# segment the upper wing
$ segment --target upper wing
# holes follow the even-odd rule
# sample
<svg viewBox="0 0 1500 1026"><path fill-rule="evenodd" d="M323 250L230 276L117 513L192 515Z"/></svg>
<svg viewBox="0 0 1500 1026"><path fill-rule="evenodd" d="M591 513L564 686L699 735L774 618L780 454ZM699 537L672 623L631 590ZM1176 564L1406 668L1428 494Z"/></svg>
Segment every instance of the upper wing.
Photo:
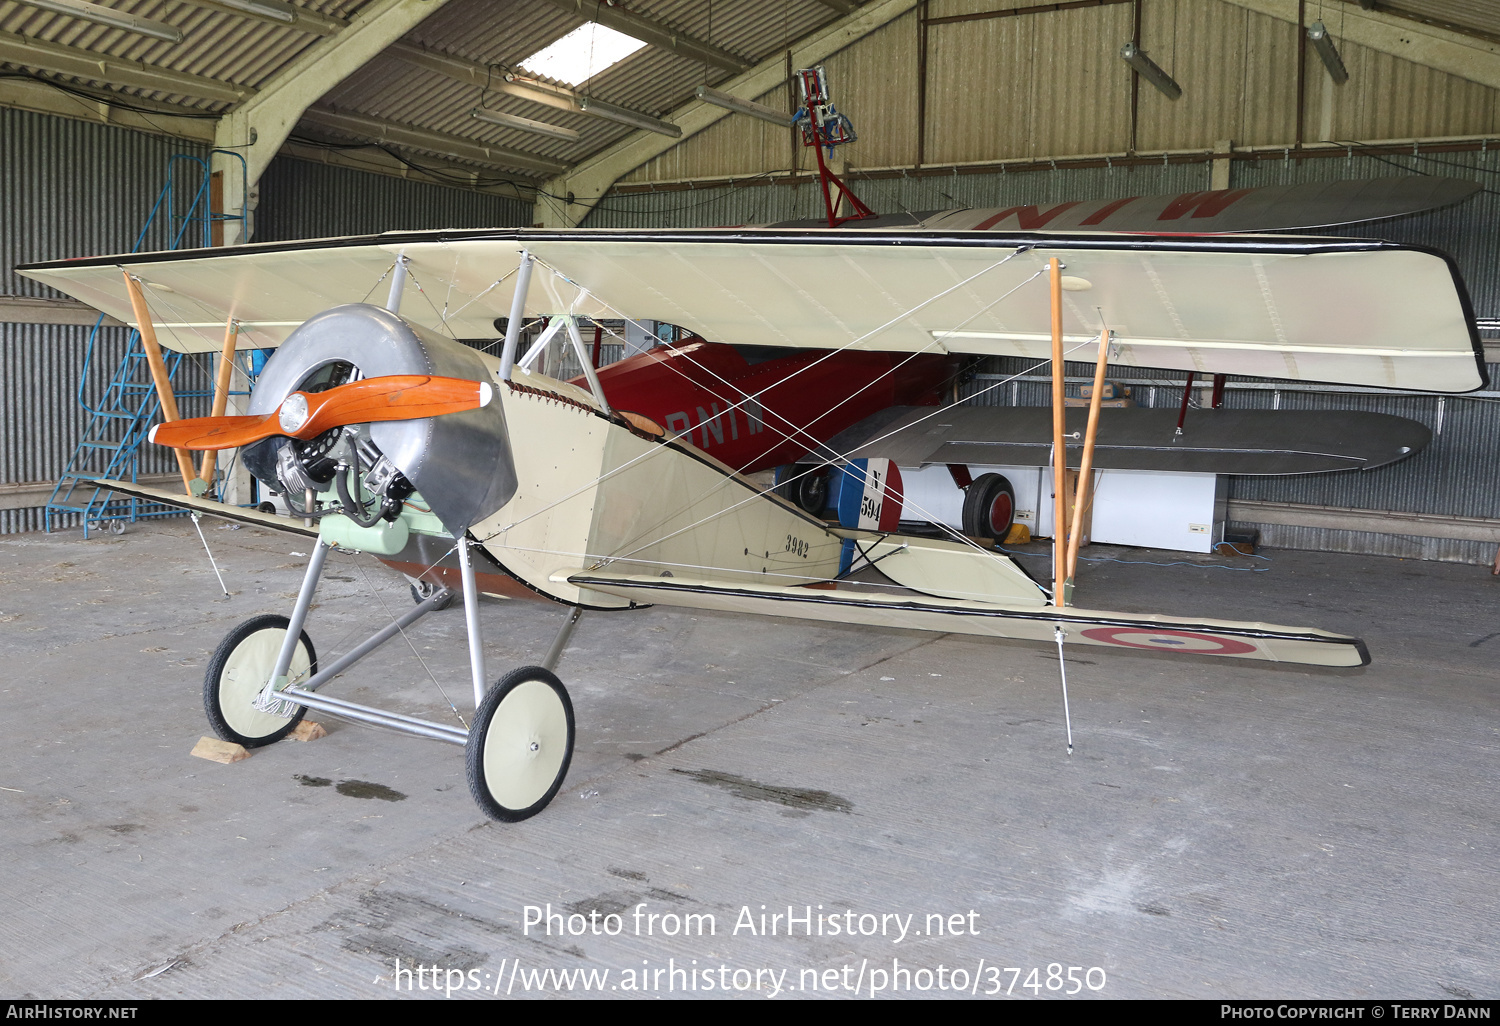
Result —
<svg viewBox="0 0 1500 1026"><path fill-rule="evenodd" d="M164 344L187 351L217 351L225 318L233 316L248 330L243 345L273 345L314 312L372 295L399 252L410 260L410 290L420 286L426 297L408 296L402 314L425 326L466 338L495 337L494 318L508 313L521 248L543 261L528 296L527 313L646 318L676 323L714 341L742 344L1050 357L1050 304L1043 264L1055 255L1089 288L1064 295L1064 327L1070 360L1088 362L1101 325L1114 332L1113 364L1435 391L1473 391L1487 382L1467 294L1451 260L1436 251L1376 241L1266 236L1157 236L1093 233L889 232L858 230L575 230L570 232L506 230L393 234L378 237L89 259L27 266L22 272L124 320L132 319L120 267L143 278Z"/></svg>

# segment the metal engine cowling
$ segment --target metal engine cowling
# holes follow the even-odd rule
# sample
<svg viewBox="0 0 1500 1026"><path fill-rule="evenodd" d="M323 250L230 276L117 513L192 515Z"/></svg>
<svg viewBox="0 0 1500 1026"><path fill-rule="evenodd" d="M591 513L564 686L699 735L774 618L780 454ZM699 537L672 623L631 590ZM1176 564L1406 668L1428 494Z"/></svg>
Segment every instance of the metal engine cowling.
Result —
<svg viewBox="0 0 1500 1026"><path fill-rule="evenodd" d="M434 375L495 383L493 371L476 351L419 327L380 307L353 303L323 311L296 328L266 362L250 400L248 414L269 415L294 391L308 391L334 368L361 379L395 375ZM515 494L517 483L504 414L499 401L480 408L429 418L371 423L358 429L415 489L454 536L501 508ZM252 473L278 491L288 488L284 472L290 439L276 437L246 448L243 460Z"/></svg>

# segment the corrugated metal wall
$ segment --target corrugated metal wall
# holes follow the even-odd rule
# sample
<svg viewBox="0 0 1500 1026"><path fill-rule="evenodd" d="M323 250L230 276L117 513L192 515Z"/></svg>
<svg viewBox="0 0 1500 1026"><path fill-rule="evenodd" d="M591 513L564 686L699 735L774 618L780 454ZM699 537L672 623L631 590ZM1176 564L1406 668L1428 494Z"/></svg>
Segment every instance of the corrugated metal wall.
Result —
<svg viewBox="0 0 1500 1026"><path fill-rule="evenodd" d="M160 192L173 154L204 157L203 146L127 130L8 109L0 113L0 294L39 297L59 295L12 272L17 263L130 250ZM530 223L531 205L502 197L297 161L277 160L263 181L256 238L269 240L371 233L393 229L502 226ZM90 327L69 325L0 324L0 485L56 480L67 464L89 419L76 400ZM106 327L101 333L82 395L96 405L124 352L128 329ZM205 391L212 385L206 358L195 357L179 373L179 392ZM0 533L42 529L40 509L0 510ZM198 182L197 165L179 160L175 197L180 215ZM160 218L141 245L145 250L166 249L181 220ZM175 462L166 450L143 449L142 473L174 472ZM207 414L206 400L184 399L184 416Z"/></svg>
<svg viewBox="0 0 1500 1026"><path fill-rule="evenodd" d="M386 231L522 225L532 223L532 204L517 199L316 163L282 158L273 161L260 181L260 199L256 217L254 242L380 233Z"/></svg>
<svg viewBox="0 0 1500 1026"><path fill-rule="evenodd" d="M168 248L198 183L197 160L171 160L176 155L202 160L206 149L193 143L11 109L0 109L0 290L0 294L55 298L59 293L12 273L16 263L130 250L165 182L170 162L179 178L173 193L176 208L157 220L141 244L144 249ZM88 420L77 399L90 327L74 325L0 324L0 485L55 480L66 465ZM128 333L123 327L102 329L82 395L96 405L123 355ZM33 508L0 511L0 533L42 529L41 510ZM176 466L166 453L149 453L143 461L144 473L165 472ZM186 390L203 388L204 378L190 367L182 379Z"/></svg>
<svg viewBox="0 0 1500 1026"><path fill-rule="evenodd" d="M920 161L935 165L1125 153L1131 146L1131 72L1117 54L1134 29L1131 3L947 22L943 18L1035 6L1018 0L932 0L928 6L925 135ZM1174 102L1143 81L1138 89L1136 152L1210 150L1223 138L1242 146L1290 145L1297 140L1297 25L1216 0L1150 0L1142 5L1141 47L1182 86L1182 97ZM1344 85L1334 85L1311 48L1306 49L1303 140L1438 138L1500 132L1500 97L1494 89L1344 40L1339 23L1343 3L1309 7L1308 21L1323 15L1351 77ZM914 167L918 162L919 8L825 60L835 104L852 119L860 139L838 151L852 168ZM750 176L809 166L809 155L793 151L788 131L750 118L731 116L626 175L624 183ZM782 109L788 104L788 90L778 86L759 101Z"/></svg>
<svg viewBox="0 0 1500 1026"><path fill-rule="evenodd" d="M16 263L129 251L164 183L170 158L177 153L203 158L207 149L190 142L0 107L0 241L0 295L57 296L56 292L11 273ZM143 242L143 249L167 249L173 224L164 218Z"/></svg>

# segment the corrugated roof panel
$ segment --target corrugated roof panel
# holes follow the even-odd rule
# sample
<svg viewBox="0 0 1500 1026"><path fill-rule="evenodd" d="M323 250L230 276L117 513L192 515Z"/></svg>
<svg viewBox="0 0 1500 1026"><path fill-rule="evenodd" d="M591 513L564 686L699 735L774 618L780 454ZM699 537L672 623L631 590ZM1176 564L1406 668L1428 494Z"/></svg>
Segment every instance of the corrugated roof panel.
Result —
<svg viewBox="0 0 1500 1026"><path fill-rule="evenodd" d="M1382 139L1480 134L1496 129L1496 90L1353 43L1339 41L1338 47L1350 77L1344 85L1334 85L1317 57L1310 53L1307 67L1308 103L1306 138L1311 139Z"/></svg>
<svg viewBox="0 0 1500 1026"><path fill-rule="evenodd" d="M1379 8L1386 13L1402 14L1430 20L1436 24L1477 31L1500 39L1500 7L1492 0L1383 0ZM1323 19L1331 30L1335 29L1338 17L1338 5L1330 4Z"/></svg>
<svg viewBox="0 0 1500 1026"><path fill-rule="evenodd" d="M1227 77L1238 73L1242 84L1238 106L1219 122L1237 145L1262 145L1291 142L1295 137L1296 111L1296 73L1297 34L1295 25L1246 10L1239 18L1242 42L1237 70L1232 62L1220 72Z"/></svg>
<svg viewBox="0 0 1500 1026"><path fill-rule="evenodd" d="M1295 104L1295 62L1281 66L1279 48L1250 46L1247 11L1226 3L1185 3L1180 0L1166 0L1143 7L1140 47L1183 88L1180 99L1170 100L1143 78L1139 85L1137 148L1143 150L1210 148L1225 130L1225 113L1241 111L1248 104L1263 105L1281 98L1274 84L1266 82L1267 92L1250 92L1246 82L1252 66L1272 65L1273 78L1293 83L1287 104ZM1116 44L1113 60L1122 65ZM1286 35L1294 44L1295 26Z"/></svg>
<svg viewBox="0 0 1500 1026"><path fill-rule="evenodd" d="M0 28L92 52L253 88L263 84L318 41L318 35L176 0L113 0L114 8L178 26L187 38L175 45L45 12L10 0L0 0ZM571 128L581 133L578 143L552 140L523 131L471 123L467 113L479 96L391 58L377 58L323 99L339 108L574 161L607 147L630 134L630 128L591 117L570 115L510 97L494 98L492 107ZM537 0L454 0L407 34L406 41L481 63L515 64L583 22L576 15ZM783 0L782 4L747 0L638 0L630 9L745 58L749 62L838 17L837 12L816 0ZM584 93L637 110L662 114L687 100L698 83L722 81L731 74L663 48L649 47L585 84ZM83 84L198 109L221 110L230 105L161 91L121 88L104 81L82 80ZM344 18L365 5L347 0L326 0L304 6Z"/></svg>
<svg viewBox="0 0 1500 1026"><path fill-rule="evenodd" d="M405 36L407 42L482 63L515 64L546 46L580 24L582 20L548 3L538 3L533 0L491 0L483 5L482 17L474 0L453 0Z"/></svg>
<svg viewBox="0 0 1500 1026"><path fill-rule="evenodd" d="M928 163L954 163L988 159L990 154L1029 155L1034 149L1032 126L1036 98L1034 90L1037 56L1033 45L1038 20L1033 15L929 26L928 34L928 92L925 158Z"/></svg>
<svg viewBox="0 0 1500 1026"><path fill-rule="evenodd" d="M935 25L929 27L927 163L968 162L1007 157L1122 151L1129 136L1129 70L1117 59L1118 44L1130 34L1130 9L1127 4L1051 13Z"/></svg>
<svg viewBox="0 0 1500 1026"><path fill-rule="evenodd" d="M850 118L858 137L856 141L839 148L844 160L852 166L886 166L914 163L917 137L917 12L911 11L823 62L833 103Z"/></svg>

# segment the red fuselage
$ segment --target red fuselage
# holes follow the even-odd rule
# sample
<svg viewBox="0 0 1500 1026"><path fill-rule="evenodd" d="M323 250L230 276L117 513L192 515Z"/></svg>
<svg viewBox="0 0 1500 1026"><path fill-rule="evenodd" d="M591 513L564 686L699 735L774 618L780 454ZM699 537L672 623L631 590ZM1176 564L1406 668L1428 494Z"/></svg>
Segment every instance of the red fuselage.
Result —
<svg viewBox="0 0 1500 1026"><path fill-rule="evenodd" d="M828 351L712 344L693 338L673 346L658 346L599 370L599 379L610 404L617 410L640 414L736 469L748 473L791 462L867 416L891 406L932 404L958 370L958 358L939 355L849 351ZM587 388L581 376L573 382Z"/></svg>

